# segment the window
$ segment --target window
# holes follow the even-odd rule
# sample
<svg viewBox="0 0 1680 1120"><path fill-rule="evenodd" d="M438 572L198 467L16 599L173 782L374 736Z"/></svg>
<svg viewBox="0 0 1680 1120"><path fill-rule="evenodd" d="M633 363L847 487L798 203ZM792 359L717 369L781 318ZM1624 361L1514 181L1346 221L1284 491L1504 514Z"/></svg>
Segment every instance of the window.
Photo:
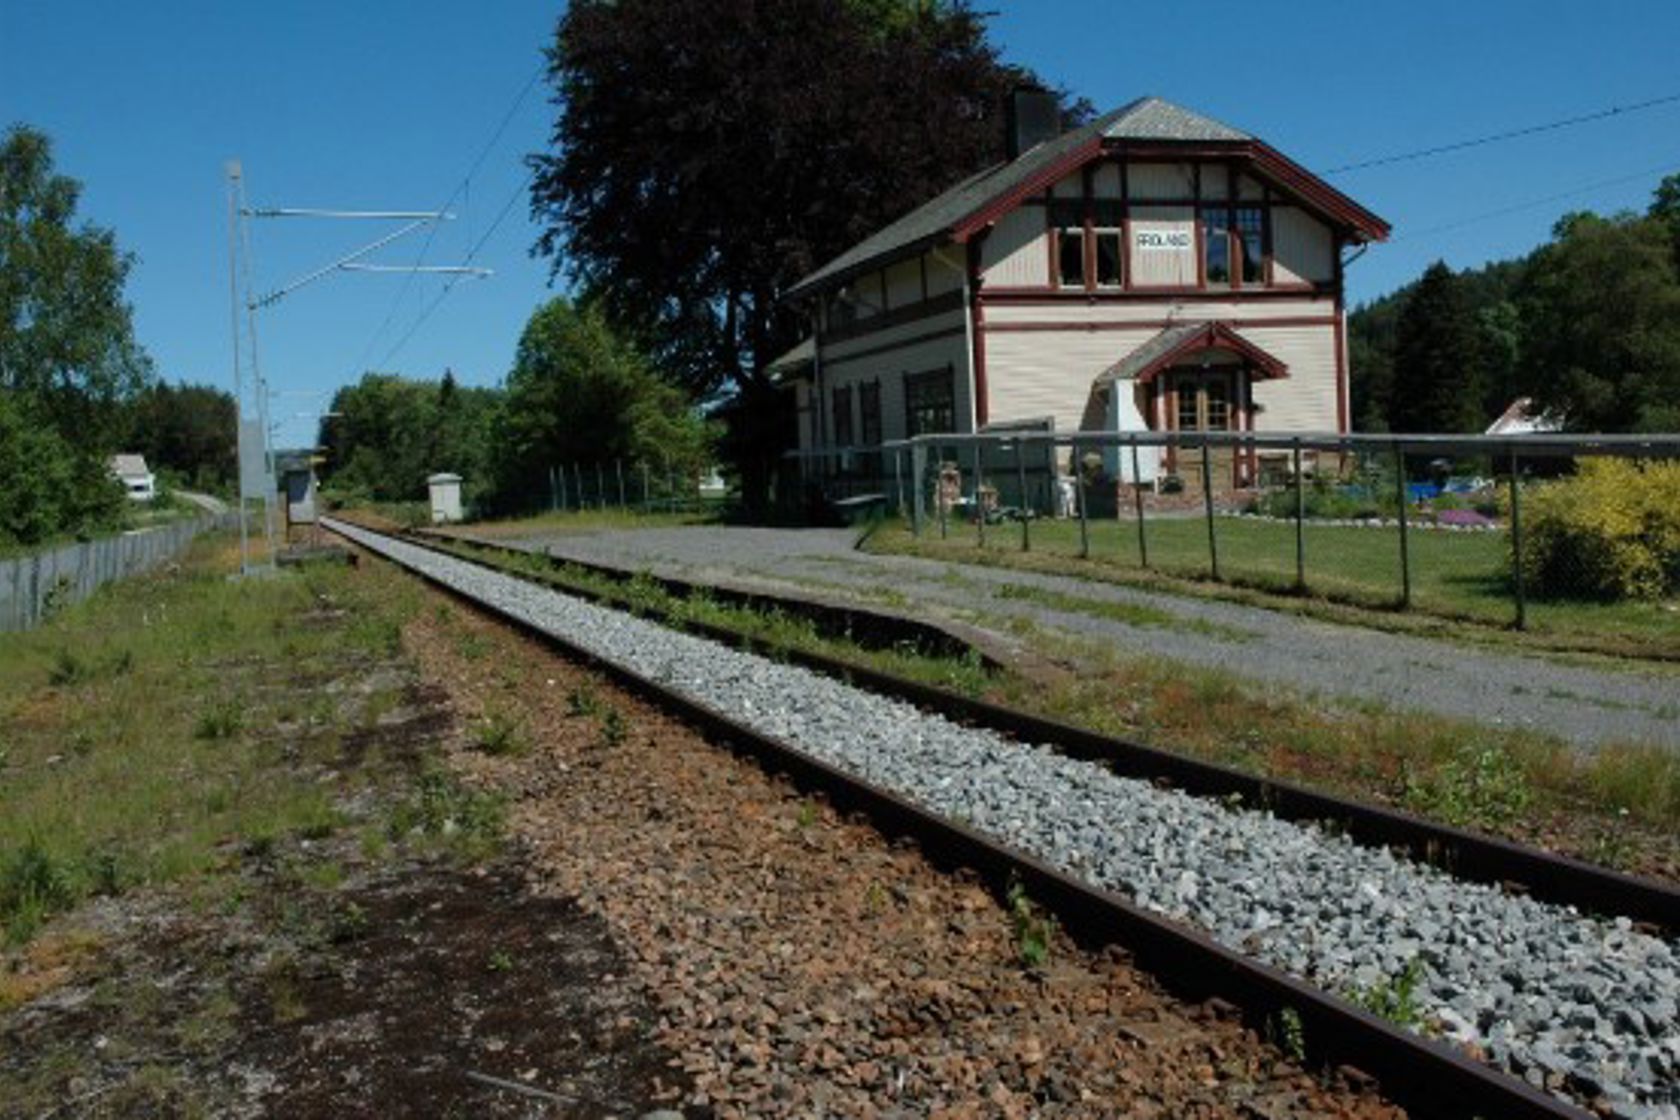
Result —
<svg viewBox="0 0 1680 1120"><path fill-rule="evenodd" d="M1246 207L1235 210L1235 225L1241 256L1241 277L1244 284L1264 284L1264 213L1260 208Z"/></svg>
<svg viewBox="0 0 1680 1120"><path fill-rule="evenodd" d="M882 440L882 415L880 385L878 380L858 386L858 396L861 444L866 447L878 447ZM876 477L881 477L881 452L875 451L864 455L862 466L866 474Z"/></svg>
<svg viewBox="0 0 1680 1120"><path fill-rule="evenodd" d="M1228 431L1231 425L1231 382L1227 375L1220 373L1199 375L1181 374L1175 380L1176 406L1175 410L1176 430L1183 432Z"/></svg>
<svg viewBox="0 0 1680 1120"><path fill-rule="evenodd" d="M932 433L951 433L955 431L954 375L948 367L940 370L905 376L904 384L907 432L908 436Z"/></svg>
<svg viewBox="0 0 1680 1120"><path fill-rule="evenodd" d="M1231 281L1231 247L1229 234L1230 218L1226 210L1210 210L1205 212L1205 273L1208 284L1225 284Z"/></svg>
<svg viewBox="0 0 1680 1120"><path fill-rule="evenodd" d="M1233 209L1204 209L1206 279L1209 284L1229 284L1239 275L1241 285L1261 285L1265 283L1265 211L1257 207L1240 207Z"/></svg>
<svg viewBox="0 0 1680 1120"><path fill-rule="evenodd" d="M1119 287L1122 282L1122 237L1123 215L1121 207L1117 202L1099 201L1094 204L1093 238L1094 244L1095 284L1100 287Z"/></svg>
<svg viewBox="0 0 1680 1120"><path fill-rule="evenodd" d="M1086 286L1085 265L1085 227L1083 205L1080 201L1063 200L1051 202L1050 217L1056 242L1057 274L1059 285L1063 287L1082 288Z"/></svg>
<svg viewBox="0 0 1680 1120"><path fill-rule="evenodd" d="M833 388L831 396L832 404L832 425L833 443L836 448L846 448L853 445L852 390L850 386Z"/></svg>

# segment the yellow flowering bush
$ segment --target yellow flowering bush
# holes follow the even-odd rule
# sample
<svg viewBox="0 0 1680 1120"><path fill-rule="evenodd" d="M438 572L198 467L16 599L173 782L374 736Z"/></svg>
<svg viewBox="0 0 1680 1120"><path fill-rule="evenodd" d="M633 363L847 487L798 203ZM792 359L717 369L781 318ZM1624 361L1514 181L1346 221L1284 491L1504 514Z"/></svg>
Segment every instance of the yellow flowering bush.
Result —
<svg viewBox="0 0 1680 1120"><path fill-rule="evenodd" d="M1537 487L1525 504L1521 559L1525 583L1538 595L1611 599L1658 598L1680 594L1680 461L1637 462L1613 458L1584 460L1576 476Z"/></svg>

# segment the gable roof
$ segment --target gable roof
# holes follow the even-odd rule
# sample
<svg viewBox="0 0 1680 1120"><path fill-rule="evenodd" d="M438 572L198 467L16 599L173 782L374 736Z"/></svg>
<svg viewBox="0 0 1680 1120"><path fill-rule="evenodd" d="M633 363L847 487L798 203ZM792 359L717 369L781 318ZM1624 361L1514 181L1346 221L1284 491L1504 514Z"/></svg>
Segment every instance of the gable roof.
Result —
<svg viewBox="0 0 1680 1120"><path fill-rule="evenodd" d="M964 242L976 229L990 223L1024 197L1045 188L1111 146L1213 143L1254 158L1283 183L1333 214L1343 210L1353 216L1347 223L1370 240L1386 239L1388 225L1248 133L1160 98L1143 97L1030 149L1013 159L981 170L874 233L794 284L782 297L793 298L919 250L951 240Z"/></svg>
<svg viewBox="0 0 1680 1120"><path fill-rule="evenodd" d="M143 478L148 476L149 472L143 456L139 454L120 453L111 456L111 471L120 478Z"/></svg>
<svg viewBox="0 0 1680 1120"><path fill-rule="evenodd" d="M1264 378L1288 377L1288 365L1242 336L1226 321L1214 320L1167 327L1100 374L1094 383L1100 386L1120 379L1147 383L1162 371L1190 354L1207 349L1219 349L1236 353L1251 363Z"/></svg>

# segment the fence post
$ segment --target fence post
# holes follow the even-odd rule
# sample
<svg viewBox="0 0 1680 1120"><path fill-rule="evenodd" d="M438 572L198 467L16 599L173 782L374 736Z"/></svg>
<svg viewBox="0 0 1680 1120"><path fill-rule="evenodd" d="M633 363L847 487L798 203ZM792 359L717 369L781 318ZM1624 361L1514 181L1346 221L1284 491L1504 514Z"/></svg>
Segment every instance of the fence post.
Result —
<svg viewBox="0 0 1680 1120"><path fill-rule="evenodd" d="M1140 559L1140 566L1147 569L1149 565L1146 539L1144 505L1141 487L1140 459L1138 451L1137 434L1132 434L1131 439L1131 456L1133 468L1132 482L1135 512L1137 522Z"/></svg>
<svg viewBox="0 0 1680 1120"><path fill-rule="evenodd" d="M1016 446L1019 509L1021 520L1021 548L1023 552L1030 551L1030 508L1026 498L1025 444L1024 439L1017 439Z"/></svg>
<svg viewBox="0 0 1680 1120"><path fill-rule="evenodd" d="M924 512L922 479L925 473L925 452L921 444L917 443L910 447L911 505L912 530L913 536L919 538L922 531Z"/></svg>
<svg viewBox="0 0 1680 1120"><path fill-rule="evenodd" d="M1510 475L1512 566L1516 613L1514 626L1519 630L1526 629L1526 602L1521 540L1520 488L1518 481L1518 460L1516 450L1513 446L1509 456Z"/></svg>
<svg viewBox="0 0 1680 1120"><path fill-rule="evenodd" d="M977 432L974 447L974 501L979 547L984 548L986 541L986 522L984 505L981 493L983 482L983 449Z"/></svg>
<svg viewBox="0 0 1680 1120"><path fill-rule="evenodd" d="M1201 447L1203 485L1210 558L1211 575L1213 580L1219 581L1220 577L1215 528L1212 490L1210 446L1204 435Z"/></svg>
<svg viewBox="0 0 1680 1120"><path fill-rule="evenodd" d="M1399 504L1398 523L1401 572L1401 609L1409 609L1411 602L1411 583L1409 557L1407 503L1408 496L1405 459L1399 442L1395 441L1394 446Z"/></svg>
<svg viewBox="0 0 1680 1120"><path fill-rule="evenodd" d="M619 505L621 513L625 511L626 505L625 487L622 458L615 458L615 470L617 482Z"/></svg>
<svg viewBox="0 0 1680 1120"><path fill-rule="evenodd" d="M938 512L938 519L941 541L948 538L949 511L943 489L943 460L939 459L940 465L936 474L936 504Z"/></svg>
<svg viewBox="0 0 1680 1120"><path fill-rule="evenodd" d="M576 508L581 513L585 508L584 490L580 465L574 460L573 469L574 482L575 488Z"/></svg>
<svg viewBox="0 0 1680 1120"><path fill-rule="evenodd" d="M676 471L668 468L668 483L670 503L670 511L674 516L678 511L677 484L676 486L677 475Z"/></svg>
<svg viewBox="0 0 1680 1120"><path fill-rule="evenodd" d="M646 515L650 510L649 466L643 460L640 464L641 486L642 491L641 500L641 511Z"/></svg>
<svg viewBox="0 0 1680 1120"><path fill-rule="evenodd" d="M1302 593L1306 590L1304 571L1304 481L1302 470L1302 449L1300 437L1293 437L1293 474L1295 485L1295 540L1296 562L1296 589Z"/></svg>
<svg viewBox="0 0 1680 1120"><path fill-rule="evenodd" d="M1088 529L1087 506L1085 491L1086 484L1078 442L1074 441L1070 446L1071 465L1075 484L1075 490L1080 529L1080 555L1082 559L1088 559L1090 554Z"/></svg>
<svg viewBox="0 0 1680 1120"><path fill-rule="evenodd" d="M550 468L551 481L555 484L558 501L558 509L563 512L568 509L568 503L567 488L564 469L559 465L555 465Z"/></svg>

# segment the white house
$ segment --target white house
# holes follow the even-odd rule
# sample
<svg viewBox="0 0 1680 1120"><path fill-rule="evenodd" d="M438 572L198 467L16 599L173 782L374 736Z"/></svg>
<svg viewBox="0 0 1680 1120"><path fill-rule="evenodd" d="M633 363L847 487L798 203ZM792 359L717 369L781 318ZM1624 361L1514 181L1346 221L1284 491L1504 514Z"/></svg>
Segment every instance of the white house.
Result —
<svg viewBox="0 0 1680 1120"><path fill-rule="evenodd" d="M155 496L155 477L149 470L142 455L136 454L117 454L112 456L109 466L112 473L122 483L129 498L134 501L152 501Z"/></svg>
<svg viewBox="0 0 1680 1120"><path fill-rule="evenodd" d="M801 448L859 446L928 432L972 432L992 426L1048 426L1055 430L1248 431L1348 431L1349 419L1343 267L1347 250L1387 238L1388 224L1257 137L1158 98L1143 98L1061 134L1054 94L1021 90L1010 112L1011 158L965 180L826 263L785 293L810 308L814 327L809 361L795 362ZM1257 470L1253 460L1227 450L1214 458L1217 485L1244 485ZM1166 468L1194 474L1200 466L1187 458Z"/></svg>

